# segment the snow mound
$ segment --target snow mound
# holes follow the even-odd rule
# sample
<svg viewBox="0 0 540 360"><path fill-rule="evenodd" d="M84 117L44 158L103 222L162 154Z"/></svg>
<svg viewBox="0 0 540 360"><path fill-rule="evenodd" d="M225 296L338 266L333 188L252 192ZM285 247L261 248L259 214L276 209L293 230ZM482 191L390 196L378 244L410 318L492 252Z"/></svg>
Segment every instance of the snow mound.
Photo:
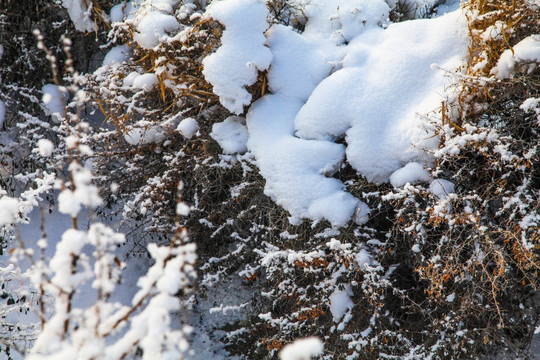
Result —
<svg viewBox="0 0 540 360"><path fill-rule="evenodd" d="M460 36L461 14L456 12L436 19L411 21L390 25L387 30L373 28L350 42L348 52L343 61L343 68L325 79L314 91L295 119L296 135L302 138L332 141L344 136L347 143L347 161L362 175L370 181L378 183L388 181L390 175L405 163L422 158L422 147L429 144L422 144L413 149L412 145L432 136L423 129L423 120L416 114L429 112L440 106L445 82L444 74L431 68L431 63L437 63L443 68L454 68L459 64L467 42Z"/></svg>
<svg viewBox="0 0 540 360"><path fill-rule="evenodd" d="M38 142L38 151L40 155L46 157L51 156L54 149L54 145L50 140L46 139L40 139Z"/></svg>
<svg viewBox="0 0 540 360"><path fill-rule="evenodd" d="M73 23L75 27L75 29L81 32L86 32L93 31L95 27L94 21L90 18L91 8L92 2L88 2L83 0L63 0L62 3L63 7L67 9L69 16ZM86 5L90 3L90 7Z"/></svg>
<svg viewBox="0 0 540 360"><path fill-rule="evenodd" d="M217 51L204 59L203 64L204 68L203 73L207 81L212 84L214 93L219 96L221 102L231 113L240 114L244 111L244 106L251 104L252 95L244 88L257 82L258 71L267 70L272 59L271 51L265 46L266 39L263 33L268 27L267 18L269 14L265 2L261 0L226 0L213 2L205 14L226 26L221 39L222 45Z"/></svg>
<svg viewBox="0 0 540 360"><path fill-rule="evenodd" d="M6 225L16 222L18 217L19 207L19 202L17 199L5 196L0 198L0 227Z"/></svg>
<svg viewBox="0 0 540 360"><path fill-rule="evenodd" d="M173 15L160 12L161 11L152 11L144 14L137 23L136 27L137 31L134 35L134 40L141 46L147 49L151 49L160 44L160 42L168 37L168 33L180 29L181 26Z"/></svg>
<svg viewBox="0 0 540 360"><path fill-rule="evenodd" d="M426 181L426 173L417 168L431 160L423 150L436 148L438 140L427 128L424 118L417 114L426 114L440 107L445 86L449 82L442 71L432 68L433 62L448 71L458 67L467 49L466 20L459 10L434 19L415 20L388 25L384 21L390 9L385 1L354 1L343 0L306 6L307 25L302 35L289 27L274 24L267 32L267 44L274 58L268 71L268 85L273 93L265 95L251 106L247 114L248 148L255 156L260 172L266 180L265 193L291 213L292 218L326 219L336 226L344 225L353 217L358 224L368 221L369 209L367 205L347 192L343 183L331 177L346 160L363 176L376 183L389 181L391 175L411 161L415 163L393 177L396 183ZM335 142L344 138L347 146ZM223 38L223 46L228 46L228 39Z"/></svg>
<svg viewBox="0 0 540 360"><path fill-rule="evenodd" d="M158 83L158 79L155 73L146 73L145 74L139 75L133 79L132 87L138 89L140 89L146 92L147 92L153 89Z"/></svg>
<svg viewBox="0 0 540 360"><path fill-rule="evenodd" d="M435 179L430 183L429 190L429 191L437 197L442 200L446 199L450 194L454 193L454 191L455 187L453 183L447 180L443 179Z"/></svg>

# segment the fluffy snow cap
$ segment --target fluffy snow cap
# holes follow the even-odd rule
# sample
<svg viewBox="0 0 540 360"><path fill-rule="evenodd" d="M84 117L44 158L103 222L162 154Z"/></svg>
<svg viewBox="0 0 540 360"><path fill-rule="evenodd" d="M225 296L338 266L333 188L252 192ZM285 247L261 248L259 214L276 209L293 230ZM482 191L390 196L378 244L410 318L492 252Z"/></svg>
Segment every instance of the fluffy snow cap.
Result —
<svg viewBox="0 0 540 360"><path fill-rule="evenodd" d="M257 82L258 71L267 70L272 59L271 51L265 46L266 39L264 33L268 27L267 19L268 11L265 2L261 0L225 0L212 2L205 15L210 17L224 25L225 29L221 38L222 46L213 54L203 59L203 74L208 82L212 83L214 93L220 97L220 101L231 113L242 114L245 106L251 104L252 95L244 88Z"/></svg>
<svg viewBox="0 0 540 360"><path fill-rule="evenodd" d="M19 206L19 202L17 199L5 196L0 198L0 226L3 226L12 223L16 222L18 216Z"/></svg>
<svg viewBox="0 0 540 360"><path fill-rule="evenodd" d="M186 138L190 138L194 135L196 134L199 129L199 126L197 122L194 118L189 117L182 120L178 125L176 129L178 131Z"/></svg>
<svg viewBox="0 0 540 360"><path fill-rule="evenodd" d="M525 61L540 62L540 35L532 35L524 39L514 46L512 50L508 49L504 51L495 67L491 71L497 78L502 79L507 78L512 75L517 62Z"/></svg>
<svg viewBox="0 0 540 360"><path fill-rule="evenodd" d="M408 183L413 184L420 182L428 181L430 177L430 173L426 170L422 164L416 162L412 162L407 164L402 168L394 172L390 177L390 182L395 188L403 186Z"/></svg>

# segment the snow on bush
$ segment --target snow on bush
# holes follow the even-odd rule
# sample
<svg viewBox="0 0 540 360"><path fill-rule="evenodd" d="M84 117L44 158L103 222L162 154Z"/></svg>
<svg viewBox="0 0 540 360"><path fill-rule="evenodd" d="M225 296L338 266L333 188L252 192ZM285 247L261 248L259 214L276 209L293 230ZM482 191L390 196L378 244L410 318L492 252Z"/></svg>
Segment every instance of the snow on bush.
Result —
<svg viewBox="0 0 540 360"><path fill-rule="evenodd" d="M67 9L69 16L75 27L77 31L86 32L93 31L95 28L94 21L90 18L92 6L93 4L91 0L62 0L62 5Z"/></svg>
<svg viewBox="0 0 540 360"><path fill-rule="evenodd" d="M318 338L314 337L299 339L294 341L292 344L286 346L280 353L280 360L309 360L316 356L322 355L323 351L323 344Z"/></svg>
<svg viewBox="0 0 540 360"><path fill-rule="evenodd" d="M245 106L250 104L252 97L245 87L254 84L257 79L258 71L268 70L273 56L270 51L265 45L264 31L268 28L267 18L269 13L263 0L226 0L213 2L207 10L206 15L223 24L225 29L221 38L222 46L214 53L204 59L203 64L204 68L203 73L207 81L213 85L213 92L220 97L221 103L230 111L235 114L242 114Z"/></svg>
<svg viewBox="0 0 540 360"><path fill-rule="evenodd" d="M517 63L520 62L533 62L530 68L530 72L535 68L540 60L540 35L531 35L521 41L512 48L504 51L501 55L496 66L492 68L491 73L495 75L498 79L503 79L511 76Z"/></svg>
<svg viewBox="0 0 540 360"><path fill-rule="evenodd" d="M265 192L297 218L326 219L335 225L343 225L354 215L357 222L366 222L369 210L366 204L346 192L341 182L331 178L345 160L370 181L380 183L388 180L392 173L412 160L430 163L423 150L435 147L438 139L428 130L425 119L416 114L435 110L439 106L446 81L444 73L430 67L434 62L450 71L461 63L467 44L464 34L464 18L459 11L428 21L423 20L387 25L389 8L383 0L364 2L343 1L306 6L306 14L308 19L302 34L281 25L273 25L267 32L269 51L274 55L268 74L269 87L274 93L265 96L250 107L247 117L249 135L248 147L256 157L257 164L267 182ZM220 73L236 74L239 66L220 60ZM224 36L218 54L239 41L235 38ZM229 17L239 23L245 21L244 14L230 11ZM333 141L343 137L347 143L346 147ZM250 29L262 33L265 27ZM222 101L226 101L219 91L215 90ZM226 8L227 2L222 2L219 9ZM211 84L215 81L204 72Z"/></svg>
<svg viewBox="0 0 540 360"><path fill-rule="evenodd" d="M213 124L210 136L215 140L216 140L223 150L224 154L244 153L247 149L246 145L248 137L248 132L245 125L245 119L237 116L232 116L227 118L222 122Z"/></svg>
<svg viewBox="0 0 540 360"><path fill-rule="evenodd" d="M19 209L19 203L18 199L13 198L6 196L2 196L0 199L0 226L2 226L17 222Z"/></svg>

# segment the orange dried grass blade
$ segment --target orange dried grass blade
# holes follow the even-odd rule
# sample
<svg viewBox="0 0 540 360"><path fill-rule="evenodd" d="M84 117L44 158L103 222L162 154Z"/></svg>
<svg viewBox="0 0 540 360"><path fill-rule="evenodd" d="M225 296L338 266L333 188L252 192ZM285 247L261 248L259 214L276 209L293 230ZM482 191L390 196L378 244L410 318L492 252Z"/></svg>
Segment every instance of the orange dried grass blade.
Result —
<svg viewBox="0 0 540 360"><path fill-rule="evenodd" d="M158 76L158 80L160 91L161 97L163 102L165 103L166 101L165 87L164 80L165 75L164 74L160 74L162 75Z"/></svg>

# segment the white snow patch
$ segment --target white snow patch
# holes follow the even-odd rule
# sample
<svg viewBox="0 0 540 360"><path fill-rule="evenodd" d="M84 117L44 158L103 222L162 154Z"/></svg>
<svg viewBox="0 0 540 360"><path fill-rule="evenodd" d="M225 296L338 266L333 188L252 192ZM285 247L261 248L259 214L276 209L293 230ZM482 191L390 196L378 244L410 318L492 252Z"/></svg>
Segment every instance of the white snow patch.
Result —
<svg viewBox="0 0 540 360"><path fill-rule="evenodd" d="M352 288L350 284L345 284L343 291L338 288L336 288L329 298L330 304L330 310L332 314L334 322L338 323L341 319L354 305L351 299L352 294L353 296Z"/></svg>
<svg viewBox="0 0 540 360"><path fill-rule="evenodd" d="M213 92L220 97L220 101L231 113L240 114L244 111L244 106L251 104L252 95L244 88L257 82L258 71L267 70L272 59L271 51L265 46L266 39L264 33L268 27L267 18L269 14L264 1L260 0L225 0L212 2L205 15L211 17L226 26L221 38L222 45L217 51L204 59L203 64L204 68L203 73L207 81L213 85Z"/></svg>
<svg viewBox="0 0 540 360"><path fill-rule="evenodd" d="M332 141L344 135L347 143L347 161L370 181L378 183L388 181L390 175L405 163L423 158L422 149L433 147L435 138L428 142L431 135L424 128L423 119L416 115L426 113L439 108L446 81L443 72L431 68L432 63L440 64L442 68L451 69L459 65L467 45L467 39L460 34L466 21L459 11L434 19L409 21L390 25L386 30L374 27L350 41L347 54L343 60L343 68L322 81L296 116L295 123L296 135L302 138Z"/></svg>
<svg viewBox="0 0 540 360"><path fill-rule="evenodd" d="M181 26L173 15L164 13L160 11L153 11L145 12L143 9L143 13L138 14L136 23L136 31L134 35L134 40L142 47L146 49L151 49L160 44L163 40L167 39L170 33L181 28Z"/></svg>
<svg viewBox="0 0 540 360"><path fill-rule="evenodd" d="M199 126L197 122L194 118L190 117L182 120L181 120L176 129L179 132L186 138L191 138L192 136L196 134L199 129Z"/></svg>
<svg viewBox="0 0 540 360"><path fill-rule="evenodd" d="M141 75L140 75L133 79L133 85L132 83L133 88L140 89L146 92L147 92L153 89L158 83L158 79L155 73L146 73Z"/></svg>
<svg viewBox="0 0 540 360"><path fill-rule="evenodd" d="M449 81L442 71L430 67L435 62L445 69L454 69L459 65L467 49L466 24L466 19L457 11L438 18L408 21L389 25L387 30L380 26L380 12L389 10L384 1L365 1L355 9L352 1L343 0L306 6L307 25L302 35L283 25L274 25L267 31L268 45L274 57L268 73L269 86L273 93L266 95L250 106L247 116L247 124L249 133L248 148L255 156L260 172L266 180L265 193L291 213L292 218L328 219L333 225L343 225L354 216L356 221L362 223L368 220L369 209L366 205L347 192L341 182L331 177L340 167L345 159L368 180L378 183L388 181L391 174L410 162L429 163L430 159L423 150L436 148L438 140L426 127L424 118L417 116L437 109L440 105L445 86ZM426 181L426 172L414 173L412 181ZM344 136L348 147L334 142ZM367 21L363 27L356 26L359 18ZM350 36L350 41L347 46L343 36ZM336 31L341 31L342 36L336 36Z"/></svg>
<svg viewBox="0 0 540 360"><path fill-rule="evenodd" d="M244 125L245 119L237 116L230 116L222 122L213 124L210 136L215 140L216 140L223 150L225 154L245 153L247 149L248 132L246 126Z"/></svg>
<svg viewBox="0 0 540 360"><path fill-rule="evenodd" d="M157 126L153 126L147 129L141 128L134 128L130 130L124 134L124 139L131 145L136 146L140 144L158 143L162 143L165 139L166 135L164 131L161 127Z"/></svg>
<svg viewBox="0 0 540 360"><path fill-rule="evenodd" d="M86 32L93 31L95 27L94 21L90 17L92 3L91 1L77 0L63 0L62 3L63 7L67 9L69 16L73 23L75 27L75 29L81 32ZM90 3L90 7L86 5Z"/></svg>
<svg viewBox="0 0 540 360"><path fill-rule="evenodd" d="M19 202L17 199L5 196L0 198L0 226L8 225L17 221L19 209Z"/></svg>
<svg viewBox="0 0 540 360"><path fill-rule="evenodd" d="M111 66L115 64L121 64L127 60L131 54L131 50L127 44L116 46L109 50L105 57L103 61L102 66Z"/></svg>
<svg viewBox="0 0 540 360"><path fill-rule="evenodd" d="M540 62L540 35L531 35L521 41L512 48L514 49L508 49L503 52L496 65L491 71L497 78L502 79L510 77L513 73L516 63L524 61Z"/></svg>
<svg viewBox="0 0 540 360"><path fill-rule="evenodd" d="M299 339L295 340L292 344L285 346L279 355L281 360L310 360L312 357L322 355L324 347L322 341L315 337L307 337L309 338Z"/></svg>
<svg viewBox="0 0 540 360"><path fill-rule="evenodd" d="M127 16L133 12L134 8L131 2L123 2L121 3L116 5L111 8L110 12L110 16L111 22L120 22L124 20Z"/></svg>
<svg viewBox="0 0 540 360"><path fill-rule="evenodd" d="M366 266L371 266L374 262L371 256L367 250L363 249L362 249L356 254L355 255L355 259L357 263L360 267L362 269L366 269Z"/></svg>
<svg viewBox="0 0 540 360"><path fill-rule="evenodd" d="M38 151L40 155L46 157L51 156L52 153L54 149L54 145L50 140L46 139L40 139L38 142Z"/></svg>
<svg viewBox="0 0 540 360"><path fill-rule="evenodd" d="M390 177L390 182L395 188L401 187L408 183L413 184L420 182L424 182L428 181L430 177L430 173L426 170L422 164L416 162L412 162L407 164L402 168L395 171Z"/></svg>

